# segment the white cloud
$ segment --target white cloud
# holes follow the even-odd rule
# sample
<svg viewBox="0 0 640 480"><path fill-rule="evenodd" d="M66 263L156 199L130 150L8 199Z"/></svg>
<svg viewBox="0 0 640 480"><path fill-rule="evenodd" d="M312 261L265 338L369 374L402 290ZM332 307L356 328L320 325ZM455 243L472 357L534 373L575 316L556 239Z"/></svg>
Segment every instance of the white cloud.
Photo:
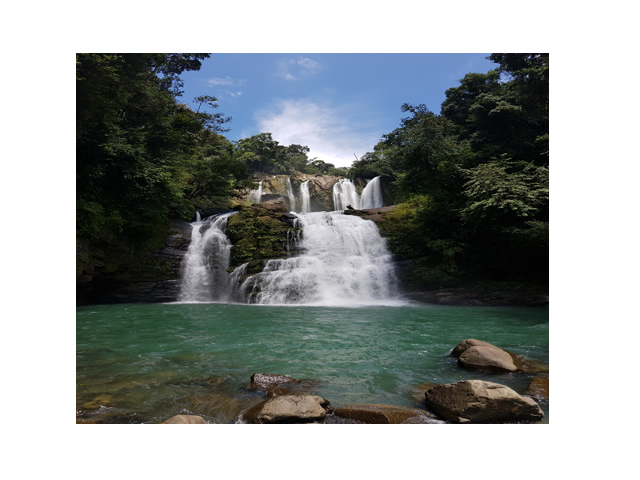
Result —
<svg viewBox="0 0 640 480"><path fill-rule="evenodd" d="M353 105L337 107L320 104L308 99L288 100L278 101L271 109L256 113L259 131L272 133L274 139L283 145L298 144L310 147L309 159L315 157L338 166L350 166L355 159L354 153L359 157L373 148L380 138L380 134L369 124L365 124L362 119L366 118L370 122L370 116L365 115Z"/></svg>
<svg viewBox="0 0 640 480"><path fill-rule="evenodd" d="M306 57L298 57L300 58L286 60L281 61L278 68L278 75L287 80L296 80L301 75L308 75L316 73L320 68L319 62Z"/></svg>

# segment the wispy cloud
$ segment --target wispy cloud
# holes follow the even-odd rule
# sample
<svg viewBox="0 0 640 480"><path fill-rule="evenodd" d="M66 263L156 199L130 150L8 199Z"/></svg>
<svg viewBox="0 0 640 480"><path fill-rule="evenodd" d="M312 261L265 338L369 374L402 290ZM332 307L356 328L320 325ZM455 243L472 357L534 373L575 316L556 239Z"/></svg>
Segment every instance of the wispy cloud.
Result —
<svg viewBox="0 0 640 480"><path fill-rule="evenodd" d="M296 144L305 145L310 148L309 158L315 157L338 166L349 166L355 160L354 153L359 157L368 151L372 151L374 145L380 140L380 135L371 123L365 123L354 106L342 106L338 107L320 103L307 99L290 99L277 102L272 108L260 112L256 115L259 131L272 133L275 140L284 145Z"/></svg>
<svg viewBox="0 0 640 480"><path fill-rule="evenodd" d="M231 88L240 87L246 84L246 80L242 79L235 79L229 76L223 78L217 77L210 78L205 81L205 84L210 87L215 88L225 87L225 90L221 92L232 97L238 97L242 95L242 91L237 89L231 91Z"/></svg>
<svg viewBox="0 0 640 480"><path fill-rule="evenodd" d="M246 81L242 79L235 79L231 77L227 76L223 78L217 77L209 78L204 82L209 86L213 87L220 86L240 86L245 85Z"/></svg>
<svg viewBox="0 0 640 480"><path fill-rule="evenodd" d="M299 57L294 59L284 60L279 63L277 75L287 80L296 80L301 76L313 74L317 72L321 68L320 63L312 59L305 57Z"/></svg>

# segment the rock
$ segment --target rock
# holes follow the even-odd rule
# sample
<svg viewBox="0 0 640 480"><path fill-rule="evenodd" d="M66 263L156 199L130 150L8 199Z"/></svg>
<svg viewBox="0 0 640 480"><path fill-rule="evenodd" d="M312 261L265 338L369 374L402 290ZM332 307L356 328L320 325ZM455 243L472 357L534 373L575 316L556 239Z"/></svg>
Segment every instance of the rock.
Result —
<svg viewBox="0 0 640 480"><path fill-rule="evenodd" d="M397 205L388 206L370 209L359 209L347 208L344 212L344 214L358 216L364 219L372 220L377 223L383 221L385 214L395 209Z"/></svg>
<svg viewBox="0 0 640 480"><path fill-rule="evenodd" d="M548 401L549 397L549 378L547 377L540 376L533 378L524 394L528 396L534 397L540 400L544 400Z"/></svg>
<svg viewBox="0 0 640 480"><path fill-rule="evenodd" d="M239 419L241 423L261 424L264 423L306 423L320 421L324 419L330 407L330 402L322 397L313 395L284 395L282 396L277 396L261 402L240 415Z"/></svg>
<svg viewBox="0 0 640 480"><path fill-rule="evenodd" d="M451 353L451 356L458 358L464 351L470 347L475 346L495 346L487 342L475 339L465 339L456 346Z"/></svg>
<svg viewBox="0 0 640 480"><path fill-rule="evenodd" d="M424 382L414 387L412 390L411 396L414 401L424 407L425 401L425 397L424 392L435 386L440 385L432 382Z"/></svg>
<svg viewBox="0 0 640 480"><path fill-rule="evenodd" d="M163 424L205 424L207 423L201 416L193 415L176 415L163 422Z"/></svg>
<svg viewBox="0 0 640 480"><path fill-rule="evenodd" d="M302 381L284 375L264 373L254 373L251 377L251 381L249 388L256 390L267 390L285 385L290 386L294 384L300 384Z"/></svg>
<svg viewBox="0 0 640 480"><path fill-rule="evenodd" d="M495 423L518 422L532 422L540 420L544 417L544 413L536 402L530 398L522 396L506 386L496 383L478 380L469 380L461 382L439 385L425 392L426 406L446 420L457 423Z"/></svg>
<svg viewBox="0 0 640 480"><path fill-rule="evenodd" d="M525 361L521 356L513 354L492 344L480 340L472 339L466 339L459 343L451 352L451 356L458 357L458 362L462 367L492 372L527 372L540 371L541 367L536 365L532 362Z"/></svg>
<svg viewBox="0 0 640 480"><path fill-rule="evenodd" d="M462 367L487 371L508 372L515 372L519 370L511 354L495 346L473 346L464 351L459 357L458 362Z"/></svg>
<svg viewBox="0 0 640 480"><path fill-rule="evenodd" d="M443 423L432 414L424 410L408 407L380 404L350 404L334 409L334 415L341 417L350 419L369 424L398 424L421 423Z"/></svg>

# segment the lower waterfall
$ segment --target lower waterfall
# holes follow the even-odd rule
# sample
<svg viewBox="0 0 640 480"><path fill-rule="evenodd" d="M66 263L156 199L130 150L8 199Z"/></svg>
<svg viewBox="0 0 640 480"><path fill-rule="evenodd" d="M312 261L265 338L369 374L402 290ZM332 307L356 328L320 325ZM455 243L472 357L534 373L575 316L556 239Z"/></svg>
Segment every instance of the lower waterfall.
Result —
<svg viewBox="0 0 640 480"><path fill-rule="evenodd" d="M393 305L404 303L399 295L391 256L374 222L339 212L315 212L297 215L296 224L302 232L291 241L294 257L268 260L262 272L248 277L241 283L247 264L240 266L231 274L227 274L231 245L224 231L229 213L195 224L191 244L184 262L184 272L179 300L183 302L238 302L269 305L311 305L334 306Z"/></svg>

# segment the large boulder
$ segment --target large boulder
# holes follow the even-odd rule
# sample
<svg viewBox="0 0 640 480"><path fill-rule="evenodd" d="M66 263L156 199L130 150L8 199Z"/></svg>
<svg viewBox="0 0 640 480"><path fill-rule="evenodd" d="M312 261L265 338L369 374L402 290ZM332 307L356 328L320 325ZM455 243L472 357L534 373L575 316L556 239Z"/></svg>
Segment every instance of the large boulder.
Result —
<svg viewBox="0 0 640 480"><path fill-rule="evenodd" d="M350 404L339 407L334 410L334 415L368 424L403 424L426 423L443 423L429 412L415 408L381 404Z"/></svg>
<svg viewBox="0 0 640 480"><path fill-rule="evenodd" d="M306 423L322 421L330 408L330 402L322 397L313 395L285 395L274 397L264 401L244 412L240 416L238 420L241 423L259 424L270 423Z"/></svg>
<svg viewBox="0 0 640 480"><path fill-rule="evenodd" d="M426 391L425 396L427 408L436 413L446 420L456 423L496 423L519 422L532 422L541 420L544 416L543 411L533 399L520 395L510 388L496 383L478 380L467 380L461 382L439 385Z"/></svg>
<svg viewBox="0 0 640 480"><path fill-rule="evenodd" d="M457 357L459 365L467 368L493 372L530 372L534 370L533 366L530 362L526 362L521 356L513 354L501 348L487 342L475 339L466 339L459 343L451 352L451 356Z"/></svg>

